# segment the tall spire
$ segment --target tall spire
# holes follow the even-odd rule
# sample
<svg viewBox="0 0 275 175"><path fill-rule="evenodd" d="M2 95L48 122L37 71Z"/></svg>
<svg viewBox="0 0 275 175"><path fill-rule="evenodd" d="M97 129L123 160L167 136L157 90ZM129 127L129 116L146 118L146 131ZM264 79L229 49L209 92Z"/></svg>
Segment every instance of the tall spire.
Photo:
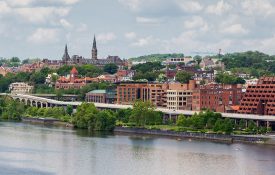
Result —
<svg viewBox="0 0 275 175"><path fill-rule="evenodd" d="M63 54L62 60L66 62L70 60L70 55L69 57L67 45L66 43L65 47L64 56Z"/></svg>
<svg viewBox="0 0 275 175"><path fill-rule="evenodd" d="M93 59L97 60L97 52L96 39L95 34L94 36L93 45L92 50L92 54L91 52L92 56L92 60Z"/></svg>
<svg viewBox="0 0 275 175"><path fill-rule="evenodd" d="M93 49L97 49L96 42L96 38L94 34L93 47Z"/></svg>

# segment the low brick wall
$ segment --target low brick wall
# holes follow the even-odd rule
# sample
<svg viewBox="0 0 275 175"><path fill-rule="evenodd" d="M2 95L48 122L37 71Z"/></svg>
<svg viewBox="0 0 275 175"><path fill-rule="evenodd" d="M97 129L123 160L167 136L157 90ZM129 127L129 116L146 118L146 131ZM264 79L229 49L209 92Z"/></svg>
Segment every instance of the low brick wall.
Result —
<svg viewBox="0 0 275 175"><path fill-rule="evenodd" d="M266 139L261 137L239 136L228 135L218 134L199 133L189 132L178 132L174 131L158 130L151 130L139 128L130 128L120 127L116 127L114 131L115 132L127 133L136 134L141 134L150 135L163 136L180 138L184 139L185 138L202 139L216 141L227 142L231 143L236 142L258 143L265 143Z"/></svg>

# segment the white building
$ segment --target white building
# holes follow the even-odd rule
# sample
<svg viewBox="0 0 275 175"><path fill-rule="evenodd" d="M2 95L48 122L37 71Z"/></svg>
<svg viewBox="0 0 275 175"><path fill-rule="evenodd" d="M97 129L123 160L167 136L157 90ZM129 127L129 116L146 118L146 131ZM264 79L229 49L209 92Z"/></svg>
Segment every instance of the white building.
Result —
<svg viewBox="0 0 275 175"><path fill-rule="evenodd" d="M181 90L177 89L179 90L167 90L167 107L168 109L177 110L191 110L192 108L192 90Z"/></svg>
<svg viewBox="0 0 275 175"><path fill-rule="evenodd" d="M30 93L32 92L34 87L33 86L29 85L26 83L21 82L18 82L10 84L9 89L10 92L14 94L25 94Z"/></svg>

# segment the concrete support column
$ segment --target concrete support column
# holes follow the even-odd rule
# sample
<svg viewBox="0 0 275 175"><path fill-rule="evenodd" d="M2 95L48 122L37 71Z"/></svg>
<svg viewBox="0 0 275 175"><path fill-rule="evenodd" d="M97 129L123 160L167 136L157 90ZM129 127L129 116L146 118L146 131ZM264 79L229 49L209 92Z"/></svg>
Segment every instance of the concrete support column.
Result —
<svg viewBox="0 0 275 175"><path fill-rule="evenodd" d="M38 103L39 102L35 101L35 106L38 107Z"/></svg>
<svg viewBox="0 0 275 175"><path fill-rule="evenodd" d="M248 127L248 120L245 120L245 123L247 129Z"/></svg>
<svg viewBox="0 0 275 175"><path fill-rule="evenodd" d="M270 122L268 120L266 123L266 127L269 128L270 126Z"/></svg>
<svg viewBox="0 0 275 175"><path fill-rule="evenodd" d="M48 103L46 101L45 106L46 104L46 108L48 108Z"/></svg>
<svg viewBox="0 0 275 175"><path fill-rule="evenodd" d="M257 119L256 124L258 128L259 126L259 121Z"/></svg>

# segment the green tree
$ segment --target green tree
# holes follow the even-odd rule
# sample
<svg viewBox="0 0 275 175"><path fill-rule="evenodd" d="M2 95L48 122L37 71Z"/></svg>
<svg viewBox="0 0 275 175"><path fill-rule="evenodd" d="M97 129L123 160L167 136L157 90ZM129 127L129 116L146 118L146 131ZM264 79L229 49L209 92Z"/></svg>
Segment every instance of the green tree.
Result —
<svg viewBox="0 0 275 175"><path fill-rule="evenodd" d="M107 63L104 67L104 71L110 74L115 74L117 72L118 68L118 66L116 64L112 63L108 64Z"/></svg>
<svg viewBox="0 0 275 175"><path fill-rule="evenodd" d="M198 55L197 55L193 57L194 61L196 61L196 62L199 66L202 60L202 57Z"/></svg>
<svg viewBox="0 0 275 175"><path fill-rule="evenodd" d="M193 75L187 72L186 72L181 71L177 73L176 76L176 81L180 82L181 83L188 83L189 81L190 79L191 81L192 76Z"/></svg>
<svg viewBox="0 0 275 175"><path fill-rule="evenodd" d="M97 116L98 111L95 106L94 104L90 103L84 103L77 107L77 109L76 113L75 113L72 121L74 125L78 128L86 129L88 128L90 130L94 130L95 126L96 118L96 114Z"/></svg>
<svg viewBox="0 0 275 175"><path fill-rule="evenodd" d="M151 116L152 118L152 114L154 114L156 108L151 102L147 101L146 102L140 101L139 100L135 102L133 106L132 113L130 117L130 122L135 123L136 126L145 126L149 121L152 122L150 119Z"/></svg>
<svg viewBox="0 0 275 175"><path fill-rule="evenodd" d="M70 105L68 105L66 109L66 113L69 115L72 115L73 113L73 107Z"/></svg>

